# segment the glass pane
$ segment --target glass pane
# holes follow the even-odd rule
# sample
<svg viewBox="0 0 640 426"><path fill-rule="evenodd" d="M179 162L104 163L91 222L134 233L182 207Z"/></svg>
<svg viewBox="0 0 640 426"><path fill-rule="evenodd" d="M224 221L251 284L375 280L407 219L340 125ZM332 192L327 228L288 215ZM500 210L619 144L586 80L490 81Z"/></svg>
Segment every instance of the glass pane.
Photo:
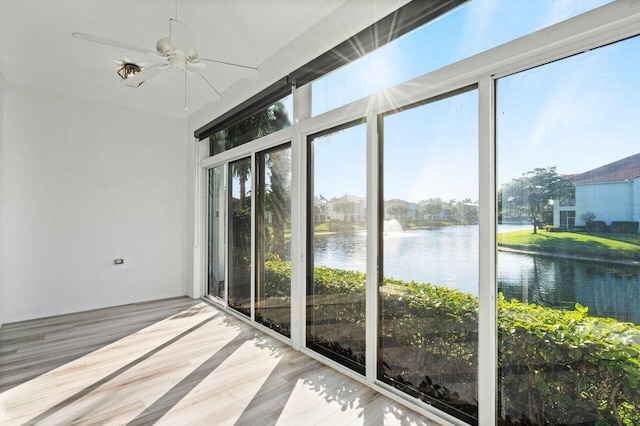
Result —
<svg viewBox="0 0 640 426"><path fill-rule="evenodd" d="M209 170L208 227L208 295L217 298L225 300L225 222L226 218L225 211L226 207L225 198L225 166L220 166Z"/></svg>
<svg viewBox="0 0 640 426"><path fill-rule="evenodd" d="M243 120L216 133L210 137L210 152L212 156L275 132L291 125L293 107L292 104L292 96L290 95Z"/></svg>
<svg viewBox="0 0 640 426"><path fill-rule="evenodd" d="M607 3L612 0L582 0L578 1L536 0L473 0L459 7L452 12L389 43L369 54L313 82L312 111L314 116L325 112L474 55L551 25L573 17Z"/></svg>
<svg viewBox="0 0 640 426"><path fill-rule="evenodd" d="M365 356L365 287L366 253L365 214L366 204L366 125L360 124L310 139L309 147L308 253L307 310L307 346L359 372L364 374Z"/></svg>
<svg viewBox="0 0 640 426"><path fill-rule="evenodd" d="M640 218L640 121L639 38L634 38L498 80L497 109L499 206L498 247L498 286L501 297L498 302L499 384L499 414L502 424L640 424L640 237L638 233Z"/></svg>
<svg viewBox="0 0 640 426"><path fill-rule="evenodd" d="M477 423L478 269L478 107L476 89L384 117L383 182L384 214L380 225L382 254L382 281L379 287L380 313L379 364L379 378L397 388L471 424Z"/></svg>
<svg viewBox="0 0 640 426"><path fill-rule="evenodd" d="M229 291L228 305L245 315L250 316L251 294L251 172L251 158L245 158L229 164L230 173L229 178L230 182L229 215Z"/></svg>
<svg viewBox="0 0 640 426"><path fill-rule="evenodd" d="M256 233L256 267L255 320L288 337L290 336L291 307L291 159L291 149L289 143L285 146L278 147L256 154L257 168Z"/></svg>

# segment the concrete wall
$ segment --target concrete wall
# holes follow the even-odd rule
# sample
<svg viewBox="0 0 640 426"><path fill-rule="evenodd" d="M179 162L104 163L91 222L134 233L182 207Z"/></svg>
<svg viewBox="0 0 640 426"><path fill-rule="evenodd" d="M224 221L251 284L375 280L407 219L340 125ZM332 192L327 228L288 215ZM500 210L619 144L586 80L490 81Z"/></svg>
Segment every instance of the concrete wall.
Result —
<svg viewBox="0 0 640 426"><path fill-rule="evenodd" d="M584 226L585 224L581 217L582 214L588 211L597 213L596 221L605 221L608 226L613 221L629 221L633 220L633 185L629 182L615 182L612 183L576 185L575 193L576 203L576 225Z"/></svg>
<svg viewBox="0 0 640 426"><path fill-rule="evenodd" d="M182 295L186 294L187 196L187 139L186 120L179 120L41 89L7 83L5 92L4 135L0 145L3 153L0 213L0 292L0 312L5 323L90 309ZM124 258L124 265L114 265L115 258Z"/></svg>

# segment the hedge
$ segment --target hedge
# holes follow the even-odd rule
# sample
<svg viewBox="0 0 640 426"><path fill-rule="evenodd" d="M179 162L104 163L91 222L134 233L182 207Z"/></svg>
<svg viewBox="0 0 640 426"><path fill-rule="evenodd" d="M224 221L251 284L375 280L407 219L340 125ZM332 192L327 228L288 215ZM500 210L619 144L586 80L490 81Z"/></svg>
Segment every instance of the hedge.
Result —
<svg viewBox="0 0 640 426"><path fill-rule="evenodd" d="M640 425L640 326L607 318L590 317L586 308L577 304L572 312L504 299L501 294L498 303L499 396L501 424L553 424ZM380 342L383 350L387 347L413 348L409 357L415 358L415 364L433 369L436 353L455 365L459 374L477 374L477 298L454 289L433 285L385 278L382 295ZM310 307L336 323L351 325L349 333L364 335L364 295L365 275L359 272L320 267L314 269L314 289L318 297L332 297L342 303L319 304ZM431 403L438 400L471 416L475 415L474 401L446 385L446 374L442 379L442 384L436 383L432 374L414 372L382 361L381 365L383 378L412 395ZM283 261L266 262L269 286L267 293L277 295L290 287L290 267ZM363 350L362 346L361 351L344 348L345 353L362 362ZM355 342L358 336L340 336L346 341ZM338 336L346 328L334 326Z"/></svg>
<svg viewBox="0 0 640 426"><path fill-rule="evenodd" d="M587 223L585 228L587 232L596 233L605 233L607 229L606 223L603 221L592 221Z"/></svg>
<svg viewBox="0 0 640 426"><path fill-rule="evenodd" d="M635 221L611 221L611 232L616 233L626 233L637 234L639 227L639 222Z"/></svg>

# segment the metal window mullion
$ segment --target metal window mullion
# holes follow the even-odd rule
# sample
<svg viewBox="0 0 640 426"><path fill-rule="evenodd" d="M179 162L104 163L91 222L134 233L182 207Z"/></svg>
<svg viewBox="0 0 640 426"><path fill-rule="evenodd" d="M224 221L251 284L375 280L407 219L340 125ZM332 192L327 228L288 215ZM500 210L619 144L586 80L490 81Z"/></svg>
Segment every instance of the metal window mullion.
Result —
<svg viewBox="0 0 640 426"><path fill-rule="evenodd" d="M224 277L225 281L224 285L223 306L228 308L229 304L229 292L230 272L229 274L230 258L229 253L231 232L230 234L230 208L232 204L229 199L231 192L231 184L230 180L231 172L230 168L231 164L228 162L224 164L223 172L223 179L224 185L223 189L224 193L224 210L225 214L224 223L225 225L224 230L225 234L223 239L224 243L224 262L225 266Z"/></svg>
<svg viewBox="0 0 640 426"><path fill-rule="evenodd" d="M194 212L193 241L192 248L194 256L193 279L193 292L195 297L201 297L206 294L205 285L208 267L208 252L207 248L208 242L208 228L207 224L208 198L208 185L203 182L208 182L204 177L209 175L200 166L201 157L200 148L200 141L196 141L194 145L194 198ZM198 292L194 291L198 288Z"/></svg>
<svg viewBox="0 0 640 426"><path fill-rule="evenodd" d="M379 203L383 203L379 198L379 169L378 130L377 115L369 114L366 119L367 136L366 165L367 182L366 197L366 269L365 342L366 353L365 372L367 381L373 383L377 380L378 302L378 261Z"/></svg>
<svg viewBox="0 0 640 426"><path fill-rule="evenodd" d="M294 349L299 350L305 343L305 331L306 267L305 257L306 239L306 201L307 191L306 150L306 139L300 130L300 124L310 117L311 109L311 86L293 89L293 119L291 145L292 170L291 189L291 298L291 342Z"/></svg>
<svg viewBox="0 0 640 426"><path fill-rule="evenodd" d="M497 318L496 271L496 175L495 110L495 81L491 75L480 78L478 94L479 100L479 277L478 370L478 395L479 415L478 420L481 425L496 425L497 379Z"/></svg>
<svg viewBox="0 0 640 426"><path fill-rule="evenodd" d="M256 293L255 289L256 285L256 260L257 262L256 253L256 233L257 229L256 224L256 191L258 180L256 174L256 153L255 151L250 154L251 186L251 208L250 212L251 224L251 238L250 251L251 255L250 270L250 295L251 299L250 304L250 318L252 322L255 322L255 299Z"/></svg>

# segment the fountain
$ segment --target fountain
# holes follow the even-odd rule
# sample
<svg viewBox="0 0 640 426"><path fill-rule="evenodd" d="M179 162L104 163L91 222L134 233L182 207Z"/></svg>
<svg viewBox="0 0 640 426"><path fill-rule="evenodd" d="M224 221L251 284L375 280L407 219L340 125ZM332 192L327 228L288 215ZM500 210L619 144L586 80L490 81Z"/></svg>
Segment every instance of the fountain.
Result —
<svg viewBox="0 0 640 426"><path fill-rule="evenodd" d="M399 221L395 219L390 219L392 220L386 220L384 221L384 225L383 232L384 230L384 235L390 235L399 233L403 233L404 231Z"/></svg>

